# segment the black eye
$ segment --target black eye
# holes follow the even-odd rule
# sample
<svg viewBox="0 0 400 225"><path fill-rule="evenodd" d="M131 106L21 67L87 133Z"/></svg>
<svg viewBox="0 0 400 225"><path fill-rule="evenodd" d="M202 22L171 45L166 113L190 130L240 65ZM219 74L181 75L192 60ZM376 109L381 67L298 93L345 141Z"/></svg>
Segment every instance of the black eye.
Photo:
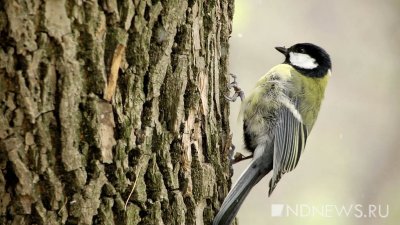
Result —
<svg viewBox="0 0 400 225"><path fill-rule="evenodd" d="M301 53L305 53L306 52L304 48L300 48L299 51Z"/></svg>

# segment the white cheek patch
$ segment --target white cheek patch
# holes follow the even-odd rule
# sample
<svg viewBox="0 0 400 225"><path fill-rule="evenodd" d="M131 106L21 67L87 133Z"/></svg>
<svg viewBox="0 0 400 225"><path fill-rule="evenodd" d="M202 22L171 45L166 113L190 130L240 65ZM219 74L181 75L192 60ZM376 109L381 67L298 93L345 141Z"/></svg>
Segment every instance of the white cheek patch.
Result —
<svg viewBox="0 0 400 225"><path fill-rule="evenodd" d="M298 67L306 69L313 69L317 67L318 65L318 63L316 63L315 59L310 56L307 54L300 53L296 53L290 52L289 54L290 58L289 59L292 65L298 66Z"/></svg>

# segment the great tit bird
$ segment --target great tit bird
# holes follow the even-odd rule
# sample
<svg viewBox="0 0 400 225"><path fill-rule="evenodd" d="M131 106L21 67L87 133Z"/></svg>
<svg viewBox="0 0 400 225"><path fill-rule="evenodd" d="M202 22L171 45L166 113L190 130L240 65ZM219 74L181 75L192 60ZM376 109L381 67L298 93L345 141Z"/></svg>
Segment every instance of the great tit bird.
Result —
<svg viewBox="0 0 400 225"><path fill-rule="evenodd" d="M246 149L253 153L251 163L242 174L225 199L213 223L215 225L229 225L235 217L241 205L253 186L273 169L273 174L269 184L269 196L283 175L295 168L304 149L307 138L316 120L324 97L324 93L331 71L331 63L330 56L322 48L310 43L298 43L289 48L281 47L275 48L285 56L285 62L274 67L257 82L253 93L242 102L242 107L244 139Z"/></svg>

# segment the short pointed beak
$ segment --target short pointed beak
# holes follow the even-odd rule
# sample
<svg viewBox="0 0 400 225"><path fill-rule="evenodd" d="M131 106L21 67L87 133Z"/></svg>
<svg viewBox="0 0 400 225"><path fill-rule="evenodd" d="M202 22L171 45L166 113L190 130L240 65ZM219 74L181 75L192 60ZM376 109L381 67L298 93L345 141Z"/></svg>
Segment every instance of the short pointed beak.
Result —
<svg viewBox="0 0 400 225"><path fill-rule="evenodd" d="M275 49L285 55L287 54L287 49L284 47L275 47Z"/></svg>

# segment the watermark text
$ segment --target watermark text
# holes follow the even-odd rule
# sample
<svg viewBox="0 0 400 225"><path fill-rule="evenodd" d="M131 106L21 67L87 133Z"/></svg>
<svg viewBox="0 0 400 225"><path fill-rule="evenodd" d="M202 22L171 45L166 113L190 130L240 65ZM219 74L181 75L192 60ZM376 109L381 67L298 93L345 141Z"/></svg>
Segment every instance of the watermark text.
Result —
<svg viewBox="0 0 400 225"><path fill-rule="evenodd" d="M389 205L381 204L370 204L366 205L360 204L351 204L347 205L327 204L317 205L303 204L271 204L271 217L287 217L291 216L302 217L344 217L367 218L387 218L389 215Z"/></svg>

